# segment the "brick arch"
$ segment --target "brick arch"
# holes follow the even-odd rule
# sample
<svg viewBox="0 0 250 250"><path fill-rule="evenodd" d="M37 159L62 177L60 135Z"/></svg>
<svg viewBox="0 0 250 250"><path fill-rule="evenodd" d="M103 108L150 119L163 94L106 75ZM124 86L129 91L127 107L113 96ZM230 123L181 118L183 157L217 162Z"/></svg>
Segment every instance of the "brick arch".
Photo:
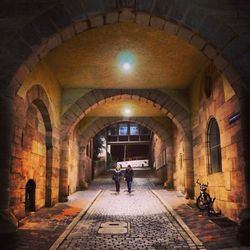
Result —
<svg viewBox="0 0 250 250"><path fill-rule="evenodd" d="M219 70L228 80L239 95L239 87L243 87L249 90L247 83L250 77L248 69L249 47L247 40L241 37L240 29L231 27L221 16L226 15L227 11L222 9L215 14L211 15L211 10L216 7L211 4L198 4L194 1L185 1L187 2L169 0L169 1L152 0L138 1L95 1L89 0L82 4L77 1L70 1L64 0L62 4L56 5L36 18L22 29L20 37L16 38L15 45L20 43L19 47L23 49L22 58L23 63L17 66L18 70L16 71L9 87L16 90L18 89L26 77L36 64L46 56L50 50L54 49L62 43L84 31L94 28L119 22L132 22L146 26L151 26L179 37L194 46L213 62ZM34 36L29 36L32 31ZM244 18L240 21L244 22Z"/></svg>
<svg viewBox="0 0 250 250"><path fill-rule="evenodd" d="M103 129L113 124L121 122L132 122L146 127L158 135L161 140L166 144L167 154L167 167L168 174L161 176L162 180L167 181L172 188L173 182L173 174L174 164L172 152L173 152L173 142L172 131L165 127L160 124L152 118L148 117L108 117L102 117L104 118L99 118L91 122L80 134L79 140L79 144L80 152L84 153L84 150L89 142L90 139L94 138L95 135ZM79 171L80 175L85 176L81 179L85 181L87 180L83 178L86 176L83 172L82 166L84 165L84 157L80 155L79 166Z"/></svg>
<svg viewBox="0 0 250 250"><path fill-rule="evenodd" d="M140 89L136 90L132 89L115 89L111 90L107 89L93 90L84 96L80 98L66 111L62 117L61 124L62 140L66 137L68 133L72 131L80 120L89 112L93 109L96 108L106 102L114 101L118 99L134 99L142 101L142 103L148 103L160 110L172 120L180 131L184 134L188 134L190 131L190 120L189 113L179 104L175 101L168 95L158 90L145 90Z"/></svg>
<svg viewBox="0 0 250 250"><path fill-rule="evenodd" d="M50 133L50 138L52 135L52 128L54 127L53 112L52 113L50 102L48 97L44 89L39 85L34 85L27 91L25 101L26 111L30 105L33 104L37 107L42 115L46 130L47 131Z"/></svg>
<svg viewBox="0 0 250 250"><path fill-rule="evenodd" d="M42 87L38 85L35 85L32 87L27 91L25 101L26 99L26 114L30 106L34 104L41 114L45 128L45 134L46 156L46 171L45 202L45 206L47 207L51 206L52 202L52 179L53 157L53 132L54 124L52 118L52 114L48 97L45 91Z"/></svg>
<svg viewBox="0 0 250 250"><path fill-rule="evenodd" d="M154 120L152 118L146 117L116 117L110 117L106 118L100 118L96 120L87 127L81 134L80 138L80 142L81 146L85 146L91 138L92 138L99 132L103 129L113 124L115 124L121 122L133 122L146 127L156 134L167 144L172 141L172 140L171 136L169 132L166 128L164 128Z"/></svg>

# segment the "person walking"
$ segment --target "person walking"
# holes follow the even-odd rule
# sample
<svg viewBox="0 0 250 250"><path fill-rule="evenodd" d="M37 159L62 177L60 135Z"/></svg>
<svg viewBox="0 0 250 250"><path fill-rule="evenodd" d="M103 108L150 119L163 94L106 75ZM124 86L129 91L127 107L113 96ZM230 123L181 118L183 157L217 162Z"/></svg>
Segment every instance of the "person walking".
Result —
<svg viewBox="0 0 250 250"><path fill-rule="evenodd" d="M115 182L116 188L116 192L120 192L120 182L122 178L122 172L120 166L116 166L115 171L114 169L112 178Z"/></svg>
<svg viewBox="0 0 250 250"><path fill-rule="evenodd" d="M133 178L134 173L132 168L131 165L128 165L125 171L125 175L124 173L125 179L127 183L128 192L131 193L131 189Z"/></svg>

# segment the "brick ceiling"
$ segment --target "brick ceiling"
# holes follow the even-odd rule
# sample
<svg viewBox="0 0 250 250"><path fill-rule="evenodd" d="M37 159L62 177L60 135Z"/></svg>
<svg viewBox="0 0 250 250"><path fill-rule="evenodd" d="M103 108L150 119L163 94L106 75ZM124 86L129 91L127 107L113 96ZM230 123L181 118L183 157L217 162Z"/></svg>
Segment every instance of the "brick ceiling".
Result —
<svg viewBox="0 0 250 250"><path fill-rule="evenodd" d="M179 38L153 28L140 26L132 23L121 23L117 24L109 25L87 31L61 45L50 53L45 60L48 65L63 88L167 88L186 88L192 81L207 61L204 55L196 49ZM136 63L133 70L130 74L125 74L119 70L118 66L117 57L122 51L130 51L136 56Z"/></svg>

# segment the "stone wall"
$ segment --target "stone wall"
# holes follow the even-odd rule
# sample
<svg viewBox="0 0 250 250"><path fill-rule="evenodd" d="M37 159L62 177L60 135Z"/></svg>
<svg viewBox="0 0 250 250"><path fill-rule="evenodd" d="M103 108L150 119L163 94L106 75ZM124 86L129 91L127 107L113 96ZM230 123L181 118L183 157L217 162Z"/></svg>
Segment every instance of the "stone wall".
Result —
<svg viewBox="0 0 250 250"><path fill-rule="evenodd" d="M157 135L155 134L153 135L152 144L152 160L153 168L156 170L157 176L162 183L166 182L168 178L168 172L166 158L166 146L165 142Z"/></svg>
<svg viewBox="0 0 250 250"><path fill-rule="evenodd" d="M59 132L55 125L49 99L45 91L40 86L36 85L27 91L25 98L23 98L17 95L15 99L15 105L14 109L15 113L14 122L14 128L12 141L12 156L10 182L10 208L18 218L25 216L25 199L26 185L29 180L33 180L36 184L35 201L35 210L45 206L50 206L58 202L59 170L60 163L59 154Z"/></svg>
<svg viewBox="0 0 250 250"><path fill-rule="evenodd" d="M105 174L106 168L106 164L105 160L95 160L97 161L93 161L94 174L94 178L95 178L103 174L104 172Z"/></svg>
<svg viewBox="0 0 250 250"><path fill-rule="evenodd" d="M173 149L174 150L173 155L173 167L174 165L173 174L173 185L175 189L181 191L181 192L185 192L185 175L184 156L184 143L183 136L178 129L174 131L174 135L173 144L174 144Z"/></svg>
<svg viewBox="0 0 250 250"><path fill-rule="evenodd" d="M75 133L73 133L69 141L68 148L69 154L68 163L67 161L68 169L68 182L69 194L71 194L77 191L78 179L79 167L78 169L79 159L79 151L77 134Z"/></svg>
<svg viewBox="0 0 250 250"><path fill-rule="evenodd" d="M240 119L230 125L229 121L229 117L239 111L239 102L234 92L224 77L218 74L213 74L211 83L212 89L211 96L207 97L204 92L204 77L199 77L194 86L200 86L200 93L198 115L193 126L193 147L194 169L194 174L195 182L198 178L202 182L208 182L209 187L208 190L211 196L216 198L214 206L224 214L232 219L237 221L239 211L243 208L245 203L244 178L241 143L240 124ZM209 174L208 167L207 134L208 123L211 117L214 117L218 123L220 134L222 165L222 172ZM195 191L195 196L199 196L199 186L196 184Z"/></svg>
<svg viewBox="0 0 250 250"><path fill-rule="evenodd" d="M33 105L28 108L26 119L26 124L24 129L21 135L21 147L20 158L17 157L17 155L13 156L12 162L11 179L11 205L14 206L13 210L17 215L21 215L25 210L25 187L29 179L34 181L36 185L36 190L35 194L36 200L35 204L37 210L45 205L45 193L46 171L46 147L45 136L46 132L41 114L37 108Z"/></svg>

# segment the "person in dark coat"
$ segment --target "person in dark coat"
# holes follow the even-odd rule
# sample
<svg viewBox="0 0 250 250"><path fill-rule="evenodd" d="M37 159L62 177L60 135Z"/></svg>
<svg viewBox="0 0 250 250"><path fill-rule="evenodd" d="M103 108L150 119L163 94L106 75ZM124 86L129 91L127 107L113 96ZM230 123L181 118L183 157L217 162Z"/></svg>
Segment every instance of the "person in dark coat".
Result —
<svg viewBox="0 0 250 250"><path fill-rule="evenodd" d="M131 166L132 165L128 165L125 171L125 172L124 176L127 183L128 192L131 193L131 189L133 178L134 172L133 174L133 170Z"/></svg>
<svg viewBox="0 0 250 250"><path fill-rule="evenodd" d="M117 166L113 172L113 174L112 178L115 182L116 188L116 192L120 192L120 182L122 178L122 172L120 166Z"/></svg>

